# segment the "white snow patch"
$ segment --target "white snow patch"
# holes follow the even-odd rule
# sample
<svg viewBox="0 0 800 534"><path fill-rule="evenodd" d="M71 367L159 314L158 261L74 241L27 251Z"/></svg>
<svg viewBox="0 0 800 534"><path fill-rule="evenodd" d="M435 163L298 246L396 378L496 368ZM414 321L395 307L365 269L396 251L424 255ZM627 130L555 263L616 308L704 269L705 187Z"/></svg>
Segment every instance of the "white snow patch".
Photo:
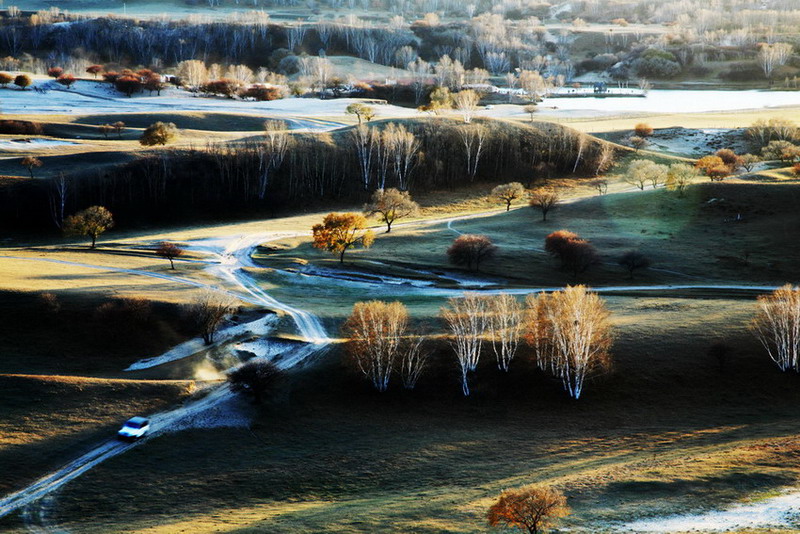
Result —
<svg viewBox="0 0 800 534"><path fill-rule="evenodd" d="M247 335L258 336L265 336L271 332L278 320L277 315L270 315L251 322L243 323L221 329L215 336L216 341L210 345L205 345L201 338L195 338L180 344L159 356L140 360L130 365L125 371L135 371L154 367L186 358L212 348L220 346L234 338Z"/></svg>
<svg viewBox="0 0 800 534"><path fill-rule="evenodd" d="M72 142L48 139L43 139L39 138L29 139L24 139L0 140L0 150L13 151L24 151L34 149L45 149L78 144Z"/></svg>
<svg viewBox="0 0 800 534"><path fill-rule="evenodd" d="M626 524L621 530L629 532L654 533L689 532L714 532L745 529L746 528L761 528L797 526L797 521L800 514L800 492L795 491L758 502L745 504L739 504L728 509L697 514L655 518L637 521Z"/></svg>

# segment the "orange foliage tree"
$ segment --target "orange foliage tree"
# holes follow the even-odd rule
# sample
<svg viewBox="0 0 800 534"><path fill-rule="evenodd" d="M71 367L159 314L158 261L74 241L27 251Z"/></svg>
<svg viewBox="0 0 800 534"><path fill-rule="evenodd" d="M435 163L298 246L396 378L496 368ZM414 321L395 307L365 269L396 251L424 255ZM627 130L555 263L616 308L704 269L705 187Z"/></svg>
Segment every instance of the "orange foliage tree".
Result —
<svg viewBox="0 0 800 534"><path fill-rule="evenodd" d="M326 215L321 224L314 225L312 229L314 247L334 254L338 254L340 263L343 263L344 255L347 250L360 245L364 248L368 248L374 243L374 234L371 230L367 230L367 220L363 215L355 213L331 213Z"/></svg>
<svg viewBox="0 0 800 534"><path fill-rule="evenodd" d="M544 533L556 520L570 514L570 509L563 493L548 487L527 486L522 488L504 491L500 496L497 502L490 507L487 516L488 521L490 526L497 527L501 526L514 528L530 534L537 534Z"/></svg>

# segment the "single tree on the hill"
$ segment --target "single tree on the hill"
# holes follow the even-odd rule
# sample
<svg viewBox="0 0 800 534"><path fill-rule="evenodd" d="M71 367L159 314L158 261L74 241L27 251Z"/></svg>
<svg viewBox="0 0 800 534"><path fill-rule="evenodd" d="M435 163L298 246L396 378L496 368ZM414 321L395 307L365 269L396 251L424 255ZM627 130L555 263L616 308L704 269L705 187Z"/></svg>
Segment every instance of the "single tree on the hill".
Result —
<svg viewBox="0 0 800 534"><path fill-rule="evenodd" d="M158 121L146 128L139 140L140 144L144 146L148 146L165 145L175 140L178 136L177 129L174 123L166 123Z"/></svg>
<svg viewBox="0 0 800 534"><path fill-rule="evenodd" d="M64 231L67 235L78 235L91 237L91 249L95 248L97 237L114 226L112 214L104 207L100 206L92 206L73 215L66 218L63 225Z"/></svg>
<svg viewBox="0 0 800 534"><path fill-rule="evenodd" d="M219 327L227 316L235 309L235 303L233 299L225 295L211 290L207 290L195 299L188 309L190 320L191 318L203 339L206 345L212 344Z"/></svg>
<svg viewBox="0 0 800 534"><path fill-rule="evenodd" d="M461 113L464 123L469 124L473 117L480 101L480 95L476 92L472 90L463 90L453 95L453 102L457 110Z"/></svg>
<svg viewBox="0 0 800 534"><path fill-rule="evenodd" d="M161 257L169 260L172 270L175 270L174 263L174 259L178 258L184 253L184 249L178 246L176 243L166 242L161 242L156 250L157 255Z"/></svg>
<svg viewBox="0 0 800 534"><path fill-rule="evenodd" d="M753 171L757 163L761 161L760 157L756 155L747 153L741 156L740 159L742 168L748 173Z"/></svg>
<svg viewBox="0 0 800 534"><path fill-rule="evenodd" d="M524 109L525 113L529 114L530 118L530 122L533 123L534 121L534 117L536 113L538 110L538 106L534 103L525 106Z"/></svg>
<svg viewBox="0 0 800 534"><path fill-rule="evenodd" d="M274 394L285 377L285 372L276 366L273 362L260 359L253 359L236 368L228 374L228 381L233 392L251 396L254 404L261 404L268 397Z"/></svg>
<svg viewBox="0 0 800 534"><path fill-rule="evenodd" d="M678 191L679 196L683 196L686 188L694 182L699 176L697 169L690 165L683 163L675 163L670 165L667 174L667 178L665 184L668 190Z"/></svg>
<svg viewBox="0 0 800 534"><path fill-rule="evenodd" d="M121 134L125 128L125 123L122 121L117 121L111 125L114 129L116 132L118 136L118 138L121 138Z"/></svg>
<svg viewBox="0 0 800 534"><path fill-rule="evenodd" d="M558 206L560 200L560 196L556 191L540 189L540 190L535 191L530 195L529 205L533 208L540 210L542 214L542 220L544 223L547 219L547 214Z"/></svg>
<svg viewBox="0 0 800 534"><path fill-rule="evenodd" d="M635 135L642 138L646 138L653 135L654 130L649 124L645 123L639 123L635 125L634 130Z"/></svg>
<svg viewBox="0 0 800 534"><path fill-rule="evenodd" d="M19 162L23 167L27 168L31 178L34 178L33 169L38 168L43 166L43 162L40 159L33 156L26 156Z"/></svg>
<svg viewBox="0 0 800 534"><path fill-rule="evenodd" d="M580 399L586 378L605 371L611 367L611 357L609 351L613 341L608 311L603 300L584 286L568 286L563 290L548 294L542 293L529 295L526 300L527 305L526 318L527 325L526 340L533 349L536 363L543 371L551 373L562 382L564 388L573 399Z"/></svg>
<svg viewBox="0 0 800 534"><path fill-rule="evenodd" d="M48 69L47 73L49 77L57 79L58 78L64 73L64 69L60 67L52 67Z"/></svg>
<svg viewBox="0 0 800 534"><path fill-rule="evenodd" d="M570 509L567 504L566 498L560 491L547 487L529 486L517 489L507 490L502 493L497 502L490 507L487 516L489 525L493 527L508 527L532 534L544 534L560 518L570 514Z"/></svg>
<svg viewBox="0 0 800 534"><path fill-rule="evenodd" d="M474 264L475 270L479 270L481 262L494 256L498 247L494 245L489 237L484 235L468 234L463 234L456 238L448 249L447 254L450 262L457 265L465 265L468 269L472 269Z"/></svg>
<svg viewBox="0 0 800 534"><path fill-rule="evenodd" d="M381 189L375 191L372 195L370 202L364 205L364 211L366 215L378 215L380 222L384 223L388 226L386 233L390 233L392 225L396 220L417 214L419 210L419 205L411 199L409 191L400 191L395 188L390 188L385 190Z"/></svg>
<svg viewBox="0 0 800 534"><path fill-rule="evenodd" d="M510 211L510 207L513 201L517 200L523 197L525 193L525 188L520 182L510 182L512 183L503 184L496 186L491 192L491 196L506 204L506 211Z"/></svg>
<svg viewBox="0 0 800 534"><path fill-rule="evenodd" d="M96 80L98 74L99 74L103 72L104 68L102 65L92 65L86 68L86 73L92 74Z"/></svg>
<svg viewBox="0 0 800 534"><path fill-rule="evenodd" d="M632 147L634 147L635 151L637 152L646 146L648 143L647 139L639 136L633 136L629 138L629 142Z"/></svg>
<svg viewBox="0 0 800 534"><path fill-rule="evenodd" d="M59 75L56 81L60 84L64 86L69 89L77 80L72 74L67 73Z"/></svg>
<svg viewBox="0 0 800 534"><path fill-rule="evenodd" d="M629 273L629 278L633 280L634 271L649 268L652 263L648 257L639 251L635 250L630 250L623 254L618 260L618 264L626 269Z"/></svg>
<svg viewBox="0 0 800 534"><path fill-rule="evenodd" d="M361 125L362 121L367 122L371 121L375 115L375 110L371 107L362 103L354 103L347 106L346 111L347 114L356 116L358 120L358 124Z"/></svg>
<svg viewBox="0 0 800 534"><path fill-rule="evenodd" d="M545 239L545 251L560 260L562 268L570 270L575 277L592 266L600 263L600 258L595 248L586 240L574 233L566 230L561 230L550 233Z"/></svg>
<svg viewBox="0 0 800 534"><path fill-rule="evenodd" d="M314 225L312 229L314 247L339 255L340 263L343 263L344 256L347 250L359 245L368 249L374 241L374 234L371 230L367 230L367 220L363 215L355 213L331 213L326 215L321 224Z"/></svg>
<svg viewBox="0 0 800 534"><path fill-rule="evenodd" d="M100 131L104 136L107 139L110 132L114 130L113 126L109 124L104 124L98 127Z"/></svg>
<svg viewBox="0 0 800 534"><path fill-rule="evenodd" d="M33 83L29 75L21 74L16 76L14 80L14 84L18 86L22 90L24 90Z"/></svg>

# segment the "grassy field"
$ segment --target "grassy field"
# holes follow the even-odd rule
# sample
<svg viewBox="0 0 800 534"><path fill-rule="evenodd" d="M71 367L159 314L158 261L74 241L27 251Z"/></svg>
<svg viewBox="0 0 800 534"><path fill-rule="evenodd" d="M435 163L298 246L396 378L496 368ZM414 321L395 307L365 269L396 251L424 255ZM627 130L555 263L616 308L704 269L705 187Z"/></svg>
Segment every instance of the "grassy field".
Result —
<svg viewBox="0 0 800 534"><path fill-rule="evenodd" d="M159 438L97 468L61 491L57 521L82 532L103 532L124 526L130 532L218 531L231 532L485 532L483 514L490 501L502 488L543 481L565 488L575 512L565 525L601 531L604 524L652 514L702 509L769 492L795 482L799 471L784 460L798 454L793 405L800 399L795 376L779 374L744 328L753 310L750 301L732 300L616 297L609 300L617 330L614 372L591 383L580 402L568 401L557 385L535 372L523 356L514 363L511 375L500 374L488 357L475 377L473 398L461 398L450 353L439 352L417 391L405 393L396 387L383 396L375 393L343 365L337 352L294 377L288 400L265 410L253 429L192 431ZM709 345L722 338L737 349L723 373L705 353ZM94 518L90 525L80 520L89 514Z"/></svg>
<svg viewBox="0 0 800 534"><path fill-rule="evenodd" d="M621 285L713 283L780 284L797 279L800 257L794 229L799 223L800 190L796 183L756 184L732 181L719 184L704 183L691 188L683 198L666 190L648 190L635 194L608 194L560 206L542 223L540 214L529 207L463 221L397 228L390 234L380 234L370 250L352 250L346 255L345 269L373 275L390 273L405 277L429 278L412 272L416 269L439 271L454 268L447 263L446 249L459 232L487 234L500 248L496 257L482 265L481 273L463 273L505 279L510 286L549 287L579 282L596 286ZM316 310L324 316L340 320L348 311L341 304L361 300L365 291L383 298L394 298L401 290L328 284L320 277L291 277L268 269L259 274L272 293L294 305ZM542 252L544 236L558 229L569 229L590 240L602 254L603 264L575 278L558 268L558 263ZM272 243L257 256L265 267L299 268L298 259L337 270L338 259L312 248L307 238L296 238ZM653 260L653 269L637 272L633 281L615 261L624 251L637 248ZM400 297L426 315L436 311L439 298L424 295ZM297 292L296 283L314 290ZM739 214L743 221L734 222Z"/></svg>

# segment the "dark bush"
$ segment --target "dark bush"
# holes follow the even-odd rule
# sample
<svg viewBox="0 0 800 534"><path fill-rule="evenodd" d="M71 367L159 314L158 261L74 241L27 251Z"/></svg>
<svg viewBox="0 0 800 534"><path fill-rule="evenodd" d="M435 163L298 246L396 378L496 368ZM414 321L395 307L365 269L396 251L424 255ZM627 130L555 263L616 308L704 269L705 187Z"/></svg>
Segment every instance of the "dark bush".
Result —
<svg viewBox="0 0 800 534"><path fill-rule="evenodd" d="M14 135L18 134L27 135L41 135L43 132L43 128L42 124L36 122L16 120L0 120L0 134L9 134Z"/></svg>

